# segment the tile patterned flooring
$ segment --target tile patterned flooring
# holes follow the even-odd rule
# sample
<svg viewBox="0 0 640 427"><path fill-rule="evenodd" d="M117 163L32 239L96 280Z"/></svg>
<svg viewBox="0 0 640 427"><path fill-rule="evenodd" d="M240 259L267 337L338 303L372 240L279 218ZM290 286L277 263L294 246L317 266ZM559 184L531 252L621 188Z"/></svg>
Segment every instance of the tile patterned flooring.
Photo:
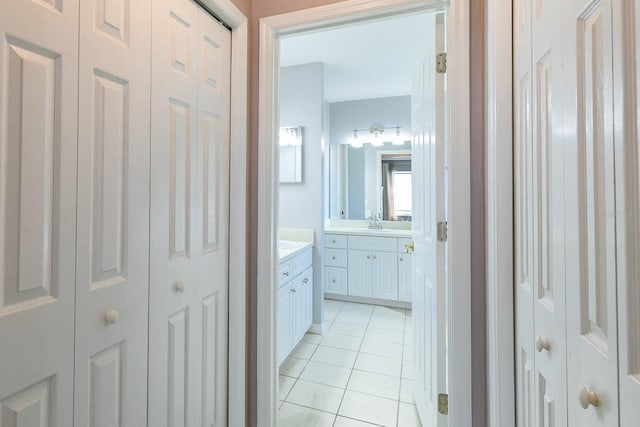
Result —
<svg viewBox="0 0 640 427"><path fill-rule="evenodd" d="M421 427L411 395L412 378L413 336L410 310L329 300L325 300L325 335L307 334L302 341L280 367L279 384L279 427L365 427L378 426L401 427Z"/></svg>

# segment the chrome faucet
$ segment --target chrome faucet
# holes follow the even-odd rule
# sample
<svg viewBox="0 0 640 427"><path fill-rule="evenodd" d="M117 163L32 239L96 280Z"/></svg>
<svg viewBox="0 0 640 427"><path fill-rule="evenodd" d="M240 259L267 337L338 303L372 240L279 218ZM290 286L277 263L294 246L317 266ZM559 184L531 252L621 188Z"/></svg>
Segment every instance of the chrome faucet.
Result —
<svg viewBox="0 0 640 427"><path fill-rule="evenodd" d="M370 221L368 227L370 229L381 229L383 228L381 220L381 215L378 213L375 214L370 217Z"/></svg>

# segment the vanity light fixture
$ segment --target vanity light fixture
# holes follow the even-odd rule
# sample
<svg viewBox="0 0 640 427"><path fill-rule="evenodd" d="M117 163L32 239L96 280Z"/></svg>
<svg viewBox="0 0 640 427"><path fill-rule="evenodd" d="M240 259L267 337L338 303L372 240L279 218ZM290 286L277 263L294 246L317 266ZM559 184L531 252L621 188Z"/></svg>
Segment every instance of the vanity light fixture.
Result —
<svg viewBox="0 0 640 427"><path fill-rule="evenodd" d="M395 135L392 140L392 144L395 145L404 145L405 141L401 136L400 129L399 125L396 129Z"/></svg>
<svg viewBox="0 0 640 427"><path fill-rule="evenodd" d="M302 126L291 126L289 127L281 127L279 130L279 146L302 146Z"/></svg>
<svg viewBox="0 0 640 427"><path fill-rule="evenodd" d="M384 146L385 142L390 142L395 145L403 145L404 141L401 137L400 131L401 127L400 126L384 127L378 124L374 124L369 129L353 129L353 137L349 140L348 144L355 148L361 148L365 143L369 143L375 147L380 147ZM385 130L389 130L391 129L395 130L395 135L389 138L385 138L384 135ZM369 131L369 138L365 139L359 133Z"/></svg>

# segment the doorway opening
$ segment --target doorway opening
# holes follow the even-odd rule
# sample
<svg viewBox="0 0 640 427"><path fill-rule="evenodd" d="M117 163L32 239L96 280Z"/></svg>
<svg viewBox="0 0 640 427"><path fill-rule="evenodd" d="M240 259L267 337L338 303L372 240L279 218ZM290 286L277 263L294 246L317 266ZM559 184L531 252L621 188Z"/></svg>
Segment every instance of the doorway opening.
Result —
<svg viewBox="0 0 640 427"><path fill-rule="evenodd" d="M467 326L456 325L449 305L456 288L447 276L447 203L458 203L466 197L446 187L446 161L454 150L445 143L450 136L468 129L468 111L461 104L447 102L446 44L462 34L447 28L446 15L456 11L428 2L408 2L391 10L383 1L365 7L355 2L261 20L260 137L260 206L258 275L271 283L259 287L258 346L270 348L269 357L258 361L258 419L272 425L348 425L355 422L383 425L447 425L446 415L438 411L438 393L445 396L456 388L461 397L470 392L470 375L451 377L452 367L471 355L462 353L455 364L448 361L455 346L469 339ZM455 320L470 319L464 290L456 311L466 311ZM446 117L454 111L460 113L457 130L448 129ZM461 399L457 416L463 426L470 412ZM461 239L460 272L468 271L464 254L469 245ZM467 69L450 79L453 83L467 73ZM445 333L461 329L455 340ZM463 148L457 162L469 157ZM396 56L403 50L410 53L402 60ZM405 89L384 87L399 82ZM379 82L367 81L378 72ZM468 164L455 166L468 172ZM404 41L393 37L405 33ZM323 48L322 37L330 40Z"/></svg>
<svg viewBox="0 0 640 427"><path fill-rule="evenodd" d="M279 169L278 235L279 269L277 319L279 426L317 425L322 426L345 425L358 421L364 425L421 426L414 394L414 366L417 361L414 334L413 302L414 258L411 248L413 201L425 193L425 182L416 179L414 192L412 164L417 163L419 176L430 179L424 159L412 162L412 148L422 136L420 123L412 123L412 114L421 122L426 119L421 107L425 93L424 67L434 62L425 60L437 44L436 21L444 25L444 13L427 11L369 20L283 37L279 47L279 113L278 152ZM425 218L425 212L418 212L418 218ZM424 199L419 209L426 209ZM425 360L424 347L420 359Z"/></svg>

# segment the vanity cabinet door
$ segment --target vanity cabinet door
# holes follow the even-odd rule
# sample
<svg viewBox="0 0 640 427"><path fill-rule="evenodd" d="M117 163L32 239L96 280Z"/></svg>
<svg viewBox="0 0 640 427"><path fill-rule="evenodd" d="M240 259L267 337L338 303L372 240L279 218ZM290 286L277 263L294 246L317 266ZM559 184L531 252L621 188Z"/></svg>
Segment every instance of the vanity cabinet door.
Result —
<svg viewBox="0 0 640 427"><path fill-rule="evenodd" d="M371 254L372 274L371 286L372 296L376 298L391 300L398 300L398 257L396 253L374 252Z"/></svg>
<svg viewBox="0 0 640 427"><path fill-rule="evenodd" d="M292 343L292 285L287 285L280 288L278 294L278 323L277 327L278 333L278 363L280 364L285 360L291 349Z"/></svg>
<svg viewBox="0 0 640 427"><path fill-rule="evenodd" d="M347 295L347 268L325 267L325 286L324 291L328 293L343 295Z"/></svg>
<svg viewBox="0 0 640 427"><path fill-rule="evenodd" d="M301 338L304 332L301 333L304 322L305 314L305 302L304 287L302 283L302 277L299 277L294 280L292 287L292 314L290 322L291 324L291 331L292 337L291 348L295 347Z"/></svg>
<svg viewBox="0 0 640 427"><path fill-rule="evenodd" d="M309 268L302 276L302 285L304 297L304 317L302 325L302 329L300 335L301 339L310 327L312 323L313 311L313 269Z"/></svg>
<svg viewBox="0 0 640 427"><path fill-rule="evenodd" d="M403 253L398 255L398 301L411 302L412 300L412 289L413 283L412 278L413 258L412 254Z"/></svg>
<svg viewBox="0 0 640 427"><path fill-rule="evenodd" d="M353 296L368 297L372 297L372 256L370 251L350 250L348 254L348 295Z"/></svg>

